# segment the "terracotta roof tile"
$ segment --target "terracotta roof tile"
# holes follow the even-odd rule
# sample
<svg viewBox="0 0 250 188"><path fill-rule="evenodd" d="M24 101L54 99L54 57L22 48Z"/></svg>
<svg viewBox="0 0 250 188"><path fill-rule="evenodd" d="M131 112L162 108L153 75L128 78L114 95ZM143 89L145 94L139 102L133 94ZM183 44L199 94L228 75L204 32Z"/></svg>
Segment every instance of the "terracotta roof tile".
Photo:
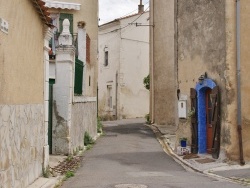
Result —
<svg viewBox="0 0 250 188"><path fill-rule="evenodd" d="M41 19L44 23L45 24L49 26L49 27L53 27L53 25L51 23L52 19L50 17L50 12L49 14L48 9L49 8L45 7L45 2L41 0L32 0L30 1L34 4L33 5L36 9L36 10L38 13Z"/></svg>

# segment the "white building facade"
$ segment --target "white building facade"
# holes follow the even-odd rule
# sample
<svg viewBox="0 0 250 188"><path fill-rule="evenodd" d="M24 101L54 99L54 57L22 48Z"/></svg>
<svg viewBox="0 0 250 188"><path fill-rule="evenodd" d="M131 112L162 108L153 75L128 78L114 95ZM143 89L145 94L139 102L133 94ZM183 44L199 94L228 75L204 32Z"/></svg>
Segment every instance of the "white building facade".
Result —
<svg viewBox="0 0 250 188"><path fill-rule="evenodd" d="M98 84L98 115L104 119L119 119L130 118L145 117L145 115L149 113L149 91L144 87L143 80L149 73L149 12L140 12L140 13L114 20L114 21L104 24L99 27L99 61Z"/></svg>

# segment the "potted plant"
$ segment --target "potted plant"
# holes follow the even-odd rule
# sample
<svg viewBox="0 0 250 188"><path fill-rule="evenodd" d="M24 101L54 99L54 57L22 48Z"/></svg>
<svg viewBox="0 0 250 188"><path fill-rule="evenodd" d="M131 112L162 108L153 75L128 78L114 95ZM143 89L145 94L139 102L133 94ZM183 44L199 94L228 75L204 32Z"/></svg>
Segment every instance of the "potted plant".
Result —
<svg viewBox="0 0 250 188"><path fill-rule="evenodd" d="M181 147L186 147L187 145L187 138L186 137L182 137L181 139L180 137L180 143Z"/></svg>

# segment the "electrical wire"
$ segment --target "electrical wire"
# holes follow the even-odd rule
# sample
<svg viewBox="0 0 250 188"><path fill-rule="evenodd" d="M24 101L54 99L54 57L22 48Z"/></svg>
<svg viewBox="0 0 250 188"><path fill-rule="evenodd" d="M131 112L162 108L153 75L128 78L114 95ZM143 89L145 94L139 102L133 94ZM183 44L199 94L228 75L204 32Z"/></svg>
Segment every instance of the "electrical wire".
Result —
<svg viewBox="0 0 250 188"><path fill-rule="evenodd" d="M102 35L114 32L116 32L125 28L132 24L142 16L149 8L149 5L145 10L145 11L140 14L135 20L128 24L118 29L115 29L111 31L105 33L101 33L98 35Z"/></svg>
<svg viewBox="0 0 250 188"><path fill-rule="evenodd" d="M139 10L137 9L136 9L132 11L120 17L120 18L125 17L133 13L134 12ZM144 6L150 3L149 2L149 1L145 3ZM112 22L111 20L110 22ZM108 23L108 22L107 21L107 23ZM105 23L104 22L104 24L105 24Z"/></svg>

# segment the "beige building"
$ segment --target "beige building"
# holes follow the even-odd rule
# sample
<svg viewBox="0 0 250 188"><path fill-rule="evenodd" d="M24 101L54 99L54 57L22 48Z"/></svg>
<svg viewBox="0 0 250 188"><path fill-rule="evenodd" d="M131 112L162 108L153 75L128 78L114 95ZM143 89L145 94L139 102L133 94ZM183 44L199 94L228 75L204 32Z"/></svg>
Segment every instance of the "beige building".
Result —
<svg viewBox="0 0 250 188"><path fill-rule="evenodd" d="M48 167L48 154L49 148L47 139L46 100L46 65L48 61L48 41L50 38L50 30L48 26L51 20L48 16L43 2L39 0L10 0L8 1L0 0L0 22L1 26L0 31L0 36L1 40L0 45L0 102L0 162L0 187L26 187L42 174L42 171Z"/></svg>
<svg viewBox="0 0 250 188"><path fill-rule="evenodd" d="M108 23L99 26L99 62L98 85L98 106L99 116L103 119L118 119L144 117L149 113L149 91L143 86L143 80L149 73L149 11L144 12L142 3L139 7L138 13L117 19Z"/></svg>
<svg viewBox="0 0 250 188"><path fill-rule="evenodd" d="M54 26L52 39L50 42L51 49L50 54L50 59L49 76L50 80L49 111L49 136L50 153L55 154L71 154L84 147L83 138L86 131L93 137L97 136L97 102L96 98L97 92L97 71L98 67L97 60L98 20L98 0L75 0L59 1L47 0L45 6L49 8L52 20ZM68 30L63 31L63 23L66 18L69 22L69 26Z"/></svg>
<svg viewBox="0 0 250 188"><path fill-rule="evenodd" d="M176 126L177 132L177 137L187 137L193 153L206 153L211 154L215 158L226 158L234 161L238 161L242 164L246 161L250 160L249 117L249 89L250 85L248 81L249 77L248 70L249 48L248 46L249 42L248 31L250 30L249 19L250 2L247 0L236 1L232 0L218 0L208 1L202 0L196 3L190 0L180 0L158 1L152 0L150 20L152 25L150 36L151 36L151 63L150 67L151 83L151 93L150 102L151 118L153 122L159 124ZM180 145L177 141L176 145Z"/></svg>

